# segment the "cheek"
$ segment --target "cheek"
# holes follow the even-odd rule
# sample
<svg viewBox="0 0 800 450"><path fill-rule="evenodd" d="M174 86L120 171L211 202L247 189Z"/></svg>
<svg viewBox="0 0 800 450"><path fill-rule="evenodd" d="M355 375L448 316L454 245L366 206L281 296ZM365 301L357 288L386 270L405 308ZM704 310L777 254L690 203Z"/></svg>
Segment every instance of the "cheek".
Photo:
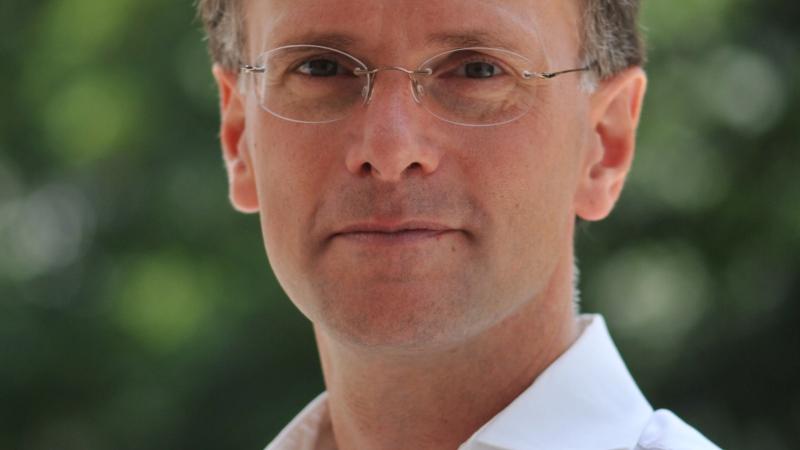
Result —
<svg viewBox="0 0 800 450"><path fill-rule="evenodd" d="M575 136L552 122L543 123L539 117L531 117L539 123L523 122L486 136L487 140L478 141L481 148L491 149L491 152L476 152L468 168L467 179L475 180L474 185L480 187L483 206L489 212L493 229L486 236L491 240L486 247L492 253L491 260L496 261L491 269L497 271L498 285L516 287L529 292L541 289L560 254L565 248L570 222L574 218L573 206L579 149ZM533 285L520 286L519 279L529 279Z"/></svg>
<svg viewBox="0 0 800 450"><path fill-rule="evenodd" d="M527 218L547 216L571 205L570 200L576 187L579 147L575 134L551 121L532 125L527 120L514 127L500 128L495 132L471 139L472 144L466 165L468 172L467 179L472 180L484 190L488 208L503 210L513 219L523 221Z"/></svg>
<svg viewBox="0 0 800 450"><path fill-rule="evenodd" d="M331 148L331 139L320 129L309 129L308 125L279 122L266 118L254 137L252 148L261 215L260 219L266 252L278 280L290 296L298 289L300 275L309 263L311 251L308 237L313 223L314 213L325 190L329 170L323 170L335 164L332 152L324 150Z"/></svg>

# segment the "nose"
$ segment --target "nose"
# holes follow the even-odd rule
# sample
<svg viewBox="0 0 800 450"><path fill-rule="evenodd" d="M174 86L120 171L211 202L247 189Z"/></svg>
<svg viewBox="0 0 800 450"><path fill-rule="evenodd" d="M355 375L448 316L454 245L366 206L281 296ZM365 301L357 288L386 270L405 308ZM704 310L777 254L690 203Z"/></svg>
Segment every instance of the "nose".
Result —
<svg viewBox="0 0 800 450"><path fill-rule="evenodd" d="M427 175L437 171L442 155L431 143L430 139L432 119L413 98L408 75L398 71L388 71L381 74L380 80L375 84L370 101L358 116L361 132L348 150L346 158L346 165L349 171L355 175L365 177L373 177L381 181L396 182L413 175Z"/></svg>

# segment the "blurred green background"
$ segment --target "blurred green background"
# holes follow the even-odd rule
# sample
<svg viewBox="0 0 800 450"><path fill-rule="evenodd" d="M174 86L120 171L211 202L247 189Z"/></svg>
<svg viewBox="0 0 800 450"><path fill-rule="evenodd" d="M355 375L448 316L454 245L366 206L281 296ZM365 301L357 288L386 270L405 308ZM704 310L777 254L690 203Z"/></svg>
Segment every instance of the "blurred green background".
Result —
<svg viewBox="0 0 800 450"><path fill-rule="evenodd" d="M235 214L227 203L226 182L217 141L217 101L202 38L191 1L119 0L4 0L0 5L0 395L0 449L48 450L139 449L261 449L300 408L323 388L310 327L281 292L267 266L256 216ZM650 86L633 175L613 218L584 228L579 237L584 311L603 313L642 389L655 406L671 409L728 449L800 449L800 255L800 3L786 0L644 0L644 22L650 45Z"/></svg>

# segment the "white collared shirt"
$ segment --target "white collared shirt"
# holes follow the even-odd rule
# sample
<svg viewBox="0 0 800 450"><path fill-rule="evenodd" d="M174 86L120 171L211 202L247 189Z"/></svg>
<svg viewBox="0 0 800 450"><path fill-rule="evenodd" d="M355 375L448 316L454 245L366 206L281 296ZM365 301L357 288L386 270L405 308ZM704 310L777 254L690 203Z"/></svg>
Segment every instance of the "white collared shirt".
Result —
<svg viewBox="0 0 800 450"><path fill-rule="evenodd" d="M579 321L580 336L569 349L540 374L531 386L460 446L459 450L709 450L719 448L668 410L653 410L633 380L609 334L601 315L580 315ZM326 397L323 392L287 425L266 450L336 450Z"/></svg>

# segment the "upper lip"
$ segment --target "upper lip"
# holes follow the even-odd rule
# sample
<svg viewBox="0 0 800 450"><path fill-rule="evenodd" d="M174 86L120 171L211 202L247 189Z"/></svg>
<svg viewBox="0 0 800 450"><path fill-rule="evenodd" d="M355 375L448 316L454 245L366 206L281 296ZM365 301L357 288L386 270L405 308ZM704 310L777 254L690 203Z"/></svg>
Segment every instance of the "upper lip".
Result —
<svg viewBox="0 0 800 450"><path fill-rule="evenodd" d="M377 221L361 222L346 226L333 233L332 237L338 235L352 233L393 233L412 230L435 231L443 231L454 230L449 226L435 222L420 220L411 220L407 221Z"/></svg>

